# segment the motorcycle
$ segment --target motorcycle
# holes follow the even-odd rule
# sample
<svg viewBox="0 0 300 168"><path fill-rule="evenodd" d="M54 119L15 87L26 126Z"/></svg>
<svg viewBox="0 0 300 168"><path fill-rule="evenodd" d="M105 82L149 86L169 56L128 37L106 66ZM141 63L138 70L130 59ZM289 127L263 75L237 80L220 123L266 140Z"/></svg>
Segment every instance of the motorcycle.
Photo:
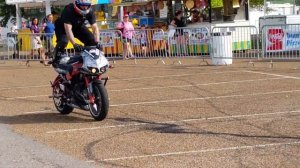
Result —
<svg viewBox="0 0 300 168"><path fill-rule="evenodd" d="M55 78L54 82L50 82L53 90L52 95L53 101L56 108L60 113L65 115L71 113L75 108L87 111L89 111L93 118L98 121L105 119L108 113L109 107L109 103L108 94L105 86L108 80L108 77L102 77L103 74L110 68L108 60L105 57L102 51L101 51L94 46L88 46L83 48L85 49L78 55L71 57L66 56L62 58L57 66L53 66L55 70L59 75Z"/></svg>

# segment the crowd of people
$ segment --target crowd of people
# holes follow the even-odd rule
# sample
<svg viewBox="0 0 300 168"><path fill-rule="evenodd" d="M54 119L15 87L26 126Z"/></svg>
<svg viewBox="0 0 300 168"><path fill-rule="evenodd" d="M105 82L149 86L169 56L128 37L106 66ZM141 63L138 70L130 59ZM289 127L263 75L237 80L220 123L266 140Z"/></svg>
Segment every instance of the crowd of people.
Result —
<svg viewBox="0 0 300 168"><path fill-rule="evenodd" d="M48 14L45 21L42 25L42 27L39 26L39 23L38 18L32 18L32 19L30 30L31 34L32 32L31 39L31 44L32 48L30 56L26 62L26 66L30 66L29 61L33 56L34 58L34 52L37 51L38 53L39 58L41 58L40 64L41 63L46 66L48 66L47 62L46 62L48 58L52 56L53 46L53 39L55 28L53 21L53 14ZM45 51L43 44L46 46L47 51Z"/></svg>
<svg viewBox="0 0 300 168"><path fill-rule="evenodd" d="M48 66L48 59L64 52L65 48L69 42L73 45L75 50L83 47L75 43L75 38L77 38L86 45L101 45L99 41L100 37L95 15L91 9L91 5L90 1L84 0L75 0L75 3L71 3L65 7L60 17L56 21L54 24L53 19L53 14L48 15L41 25L38 18L31 18L30 31L31 51L25 64L30 67L30 60L35 57L35 52L37 52L41 63L46 66ZM115 27L122 32L123 54L123 59L135 58L132 47L132 41L135 35L135 29L129 18L129 14L124 14L123 20ZM141 25L139 32L139 43L142 55L147 56L149 44L148 33L145 25ZM185 23L182 21L183 11L176 11L174 20L170 24L175 28L180 28L185 27ZM184 33L182 29L176 29L175 35L177 40L177 44L181 44L184 43ZM55 33L57 39L55 48L53 45L53 39ZM85 25L87 20L92 29L92 33ZM22 27L26 27L26 24L22 23ZM17 34L16 30L10 30Z"/></svg>

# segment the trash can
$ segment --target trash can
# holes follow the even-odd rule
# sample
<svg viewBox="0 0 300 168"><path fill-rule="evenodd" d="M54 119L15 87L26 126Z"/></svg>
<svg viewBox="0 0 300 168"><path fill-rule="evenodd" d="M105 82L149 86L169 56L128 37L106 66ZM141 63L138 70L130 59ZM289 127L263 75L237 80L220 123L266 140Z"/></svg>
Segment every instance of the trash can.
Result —
<svg viewBox="0 0 300 168"><path fill-rule="evenodd" d="M211 43L212 53L211 51L212 63L214 65L227 65L232 64L232 39L231 32L218 32L216 33L212 33L211 37L212 37Z"/></svg>

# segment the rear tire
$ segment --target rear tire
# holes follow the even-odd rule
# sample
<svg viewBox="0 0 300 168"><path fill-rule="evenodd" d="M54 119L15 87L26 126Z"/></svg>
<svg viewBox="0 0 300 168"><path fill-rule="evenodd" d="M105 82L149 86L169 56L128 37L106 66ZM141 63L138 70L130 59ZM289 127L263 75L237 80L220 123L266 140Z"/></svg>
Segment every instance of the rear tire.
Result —
<svg viewBox="0 0 300 168"><path fill-rule="evenodd" d="M105 119L108 113L109 107L109 103L107 91L103 83L93 83L93 95L95 99L94 104L90 103L89 106L90 112L92 116L95 120L100 121Z"/></svg>
<svg viewBox="0 0 300 168"><path fill-rule="evenodd" d="M61 82L61 81L57 83L58 84L53 87L53 101L55 106L57 110L58 111L62 114L65 115L70 114L74 109L74 108L68 105L67 106L66 100L64 95L64 91L59 87L59 85ZM56 96L59 95L61 96Z"/></svg>

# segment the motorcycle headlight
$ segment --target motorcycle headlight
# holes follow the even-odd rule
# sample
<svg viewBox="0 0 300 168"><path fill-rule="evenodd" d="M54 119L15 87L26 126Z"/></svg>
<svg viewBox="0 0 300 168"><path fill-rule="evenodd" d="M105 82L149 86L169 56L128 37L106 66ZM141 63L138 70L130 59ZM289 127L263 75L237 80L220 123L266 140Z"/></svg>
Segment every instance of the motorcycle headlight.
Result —
<svg viewBox="0 0 300 168"><path fill-rule="evenodd" d="M88 67L88 69L91 73L95 74L100 72L99 71L97 68L92 67Z"/></svg>
<svg viewBox="0 0 300 168"><path fill-rule="evenodd" d="M97 69L96 68L92 68L91 72L94 73L98 72L97 71Z"/></svg>

